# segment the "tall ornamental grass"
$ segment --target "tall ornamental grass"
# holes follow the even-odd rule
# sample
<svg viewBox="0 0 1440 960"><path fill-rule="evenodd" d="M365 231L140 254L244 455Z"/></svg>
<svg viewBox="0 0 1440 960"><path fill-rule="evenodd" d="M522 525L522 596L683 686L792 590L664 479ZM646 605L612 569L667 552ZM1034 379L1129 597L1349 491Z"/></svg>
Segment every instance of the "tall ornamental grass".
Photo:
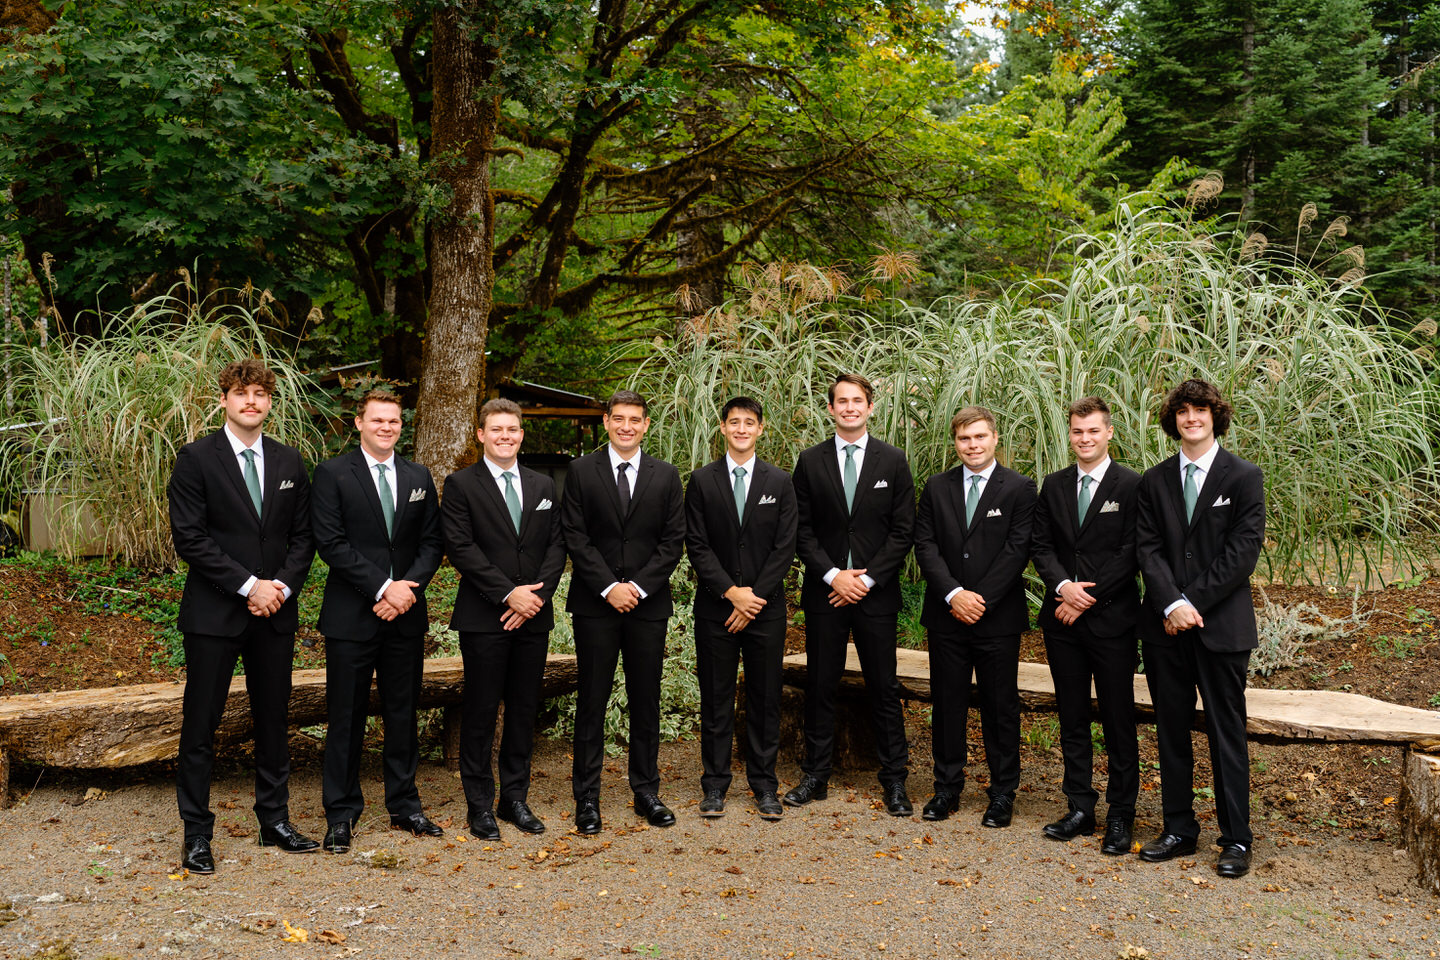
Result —
<svg viewBox="0 0 1440 960"><path fill-rule="evenodd" d="M322 438L300 399L319 396L311 379L267 342L262 302L257 308L232 304L206 308L173 291L108 319L100 338L12 348L8 356L16 400L15 421L34 425L0 434L0 462L6 488L50 493L61 553L73 555L97 534L104 553L120 557L126 564L148 568L173 567L177 561L169 531L166 487L179 447L222 425L217 375L226 362L257 355L275 371L278 381L273 409L265 425L266 435L299 447L307 462L314 463Z"/></svg>
<svg viewBox="0 0 1440 960"><path fill-rule="evenodd" d="M800 449L831 434L824 393L837 371L861 371L878 386L873 433L906 449L918 484L955 463L947 425L955 409L974 402L993 408L999 417L1003 460L1037 479L1069 463L1067 403L1094 393L1112 405L1116 429L1112 451L1118 460L1142 471L1175 451L1154 417L1167 390L1194 375L1216 383L1236 409L1226 447L1265 469L1268 513L1262 572L1283 580L1341 579L1414 565L1413 534L1435 526L1435 438L1440 435L1440 398L1405 335L1387 324L1353 268L1336 280L1289 255L1255 256L1256 244L1234 234L1209 234L1156 212L1121 209L1114 232L1073 236L1077 262L1069 279L1022 283L997 300L946 298L922 308L877 294L878 280L847 293L843 279L805 264L777 264L755 278L747 295L697 317L639 367L633 384L650 398L655 425L646 443L687 471L720 454L716 412L727 397L744 392L763 401L767 415L760 455L789 468ZM1361 263L1364 255L1353 247L1341 254Z"/></svg>

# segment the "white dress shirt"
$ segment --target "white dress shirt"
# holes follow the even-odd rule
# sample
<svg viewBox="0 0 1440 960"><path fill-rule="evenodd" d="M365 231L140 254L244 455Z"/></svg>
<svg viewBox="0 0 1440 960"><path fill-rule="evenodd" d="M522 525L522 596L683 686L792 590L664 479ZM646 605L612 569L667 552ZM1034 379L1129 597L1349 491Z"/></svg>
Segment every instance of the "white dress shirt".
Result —
<svg viewBox="0 0 1440 960"><path fill-rule="evenodd" d="M979 476L981 481L975 492L977 500L982 497L987 484L995 469L997 462L993 459L984 470L977 472L972 470L967 466L962 466L962 480L964 496L968 507L968 500L971 495L970 486L972 477ZM949 604L954 596L966 588L962 586L951 590L945 597L945 602Z"/></svg>
<svg viewBox="0 0 1440 960"><path fill-rule="evenodd" d="M390 489L389 497L391 501L392 511L398 508L398 494L395 479L395 457L392 451L389 457L383 461L378 460L362 447L361 451L378 497L384 498L385 494L380 487L380 472L376 467L383 464L386 468L387 485ZM381 600L384 593L394 581L388 577L374 597L377 602Z"/></svg>
<svg viewBox="0 0 1440 960"><path fill-rule="evenodd" d="M1221 445L1216 439L1205 453L1195 460L1190 460L1182 450L1178 455L1180 484L1183 492L1187 466L1193 463L1198 468L1193 476L1197 492L1204 486L1205 479L1212 468ZM1164 616L1168 617L1172 611L1180 606L1189 604L1188 598L1182 593L1181 598L1168 605L1164 611ZM1197 501L1196 508L1200 507Z"/></svg>
<svg viewBox="0 0 1440 960"><path fill-rule="evenodd" d="M1077 475L1075 487L1075 496L1077 503L1077 515L1078 513L1078 499L1083 487L1083 479L1087 476L1092 477L1091 492L1092 497L1102 482L1112 459L1107 455L1103 461L1087 473L1084 469L1077 466ZM1054 592L1057 597L1061 597L1061 588L1072 581L1069 577L1058 583Z"/></svg>
<svg viewBox="0 0 1440 960"><path fill-rule="evenodd" d="M847 441L837 435L834 439L836 447L837 462L842 480L842 492L846 457L846 447L853 442L857 448L852 454L858 485L858 478L863 468L864 459L869 437L868 432L855 441ZM837 567L832 567L821 577L827 585L831 584L834 578L841 569ZM874 588L876 581L867 574L861 574L860 579L869 590ZM860 493L857 484L856 496Z"/></svg>
<svg viewBox="0 0 1440 960"><path fill-rule="evenodd" d="M633 500L642 454L638 448L629 460L622 458L616 451L612 443L607 447L612 476L618 490L620 467L622 463L630 464L626 474L627 481ZM608 594L620 581L615 581L601 591L602 598L607 598ZM640 598L644 599L649 596L639 585L631 582Z"/></svg>
<svg viewBox="0 0 1440 960"><path fill-rule="evenodd" d="M261 437L257 437L253 445L248 447L233 433L227 422L222 429L234 453L237 465L243 479L246 463L243 453L251 449L254 453L254 463L262 496L262 507L265 475L263 445ZM248 598L258 578L251 575L238 591L240 596ZM290 588L282 584L283 599L288 600L291 595Z"/></svg>
<svg viewBox="0 0 1440 960"><path fill-rule="evenodd" d="M523 510L523 497L518 466L518 461L510 466L508 470L499 466L487 457L482 457L482 461L493 477L501 496L502 502L506 502L506 483L504 474L508 472L513 476L511 482L517 499ZM506 602L513 591L513 589L502 598L502 603Z"/></svg>

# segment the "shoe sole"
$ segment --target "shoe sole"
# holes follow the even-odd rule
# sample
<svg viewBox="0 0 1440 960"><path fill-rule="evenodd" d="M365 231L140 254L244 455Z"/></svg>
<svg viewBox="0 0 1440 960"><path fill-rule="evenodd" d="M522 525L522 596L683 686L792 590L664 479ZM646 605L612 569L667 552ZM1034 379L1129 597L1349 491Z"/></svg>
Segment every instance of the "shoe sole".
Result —
<svg viewBox="0 0 1440 960"><path fill-rule="evenodd" d="M703 818L722 818L725 814L724 808L719 810L702 810L699 815Z"/></svg>
<svg viewBox="0 0 1440 960"><path fill-rule="evenodd" d="M201 869L182 865L181 869L195 875L210 875L214 873L216 868L212 867L208 869Z"/></svg>
<svg viewBox="0 0 1440 960"><path fill-rule="evenodd" d="M761 819L771 822L775 822L783 819L783 813L767 813L756 810Z"/></svg>
<svg viewBox="0 0 1440 960"><path fill-rule="evenodd" d="M828 793L820 793L812 795L809 799L801 800L794 798L789 794L785 795L782 799L783 804L792 807L802 807L814 802L824 800L828 798Z"/></svg>
<svg viewBox="0 0 1440 960"><path fill-rule="evenodd" d="M1095 832L1093 829L1089 831L1081 831L1068 835L1057 832L1053 832L1048 828L1042 828L1042 832L1047 838L1061 842L1068 842L1074 838L1083 836L1087 837L1094 836Z"/></svg>
<svg viewBox="0 0 1440 960"><path fill-rule="evenodd" d="M922 812L922 820L933 822L937 822L947 820L951 815L951 811L947 811L942 813L932 812Z"/></svg>
<svg viewBox="0 0 1440 960"><path fill-rule="evenodd" d="M488 842L498 842L501 838L498 832L494 835L485 835L473 830L469 830L470 835L477 839Z"/></svg>
<svg viewBox="0 0 1440 960"><path fill-rule="evenodd" d="M321 848L319 844L307 849L288 849L279 844L262 841L258 841L258 846L268 848L276 848L284 852L291 854L309 854L319 852Z"/></svg>
<svg viewBox="0 0 1440 960"><path fill-rule="evenodd" d="M1143 849L1139 852L1139 857L1142 861L1154 863L1166 862L1175 858L1196 854L1197 844L1190 845L1177 848L1167 853L1160 855L1147 855Z"/></svg>
<svg viewBox="0 0 1440 960"><path fill-rule="evenodd" d="M1004 821L1004 822L987 819L982 819L981 826L994 829L1003 829L1011 827L1011 821Z"/></svg>
<svg viewBox="0 0 1440 960"><path fill-rule="evenodd" d="M891 817L904 818L912 817L914 814L913 808L909 809L901 810L891 810L887 809L887 812Z"/></svg>
<svg viewBox="0 0 1440 960"><path fill-rule="evenodd" d="M517 829L524 833L532 835L537 835L545 833L546 827L542 824L537 828L521 826L512 820L502 818L504 822L509 823Z"/></svg>

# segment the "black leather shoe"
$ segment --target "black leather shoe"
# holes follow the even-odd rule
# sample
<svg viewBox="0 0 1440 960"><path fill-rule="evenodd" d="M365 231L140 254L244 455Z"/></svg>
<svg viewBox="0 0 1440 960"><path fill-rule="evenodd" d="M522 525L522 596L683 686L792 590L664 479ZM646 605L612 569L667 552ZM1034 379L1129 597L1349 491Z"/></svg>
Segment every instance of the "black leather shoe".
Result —
<svg viewBox="0 0 1440 960"><path fill-rule="evenodd" d="M213 874L215 869L209 838L203 837L186 838L184 843L181 868L195 874Z"/></svg>
<svg viewBox="0 0 1440 960"><path fill-rule="evenodd" d="M489 841L499 841L501 837L494 814L487 810L469 818L469 829L471 834L479 839Z"/></svg>
<svg viewBox="0 0 1440 960"><path fill-rule="evenodd" d="M309 853L319 851L320 844L298 832L287 819L268 826L261 826L258 841L260 846L275 846L288 853Z"/></svg>
<svg viewBox="0 0 1440 960"><path fill-rule="evenodd" d="M577 802L574 824L575 831L582 835L594 835L600 832L602 825L602 821L597 798L585 798Z"/></svg>
<svg viewBox="0 0 1440 960"><path fill-rule="evenodd" d="M502 801L498 807L498 818L509 822L525 833L534 834L543 833L546 829L544 823L535 815L524 801Z"/></svg>
<svg viewBox="0 0 1440 960"><path fill-rule="evenodd" d="M330 824L324 837L322 846L325 851L335 854L341 854L349 851L352 843L352 829L350 823L342 821L337 823Z"/></svg>
<svg viewBox="0 0 1440 960"><path fill-rule="evenodd" d="M904 783L898 781L884 786L884 801L887 813L895 817L909 817L913 815L913 808L907 794Z"/></svg>
<svg viewBox="0 0 1440 960"><path fill-rule="evenodd" d="M797 807L804 806L814 801L827 799L828 793L828 783L810 775L805 775L799 784L785 794L783 800L784 804Z"/></svg>
<svg viewBox="0 0 1440 960"><path fill-rule="evenodd" d="M711 818L723 817L725 810L725 795L719 789L707 791L699 806L699 812L702 817Z"/></svg>
<svg viewBox="0 0 1440 960"><path fill-rule="evenodd" d="M951 813L958 809L959 795L943 791L937 791L924 806L922 812L922 819L929 821L942 821L948 819Z"/></svg>
<svg viewBox="0 0 1440 960"><path fill-rule="evenodd" d="M1132 824L1129 820L1119 817L1112 817L1107 819L1105 832L1101 847L1101 852L1106 855L1117 856L1131 852L1133 844Z"/></svg>
<svg viewBox="0 0 1440 960"><path fill-rule="evenodd" d="M1010 826L1012 821L1014 798L1007 794L992 797L982 817L982 826L993 828L1005 828Z"/></svg>
<svg viewBox="0 0 1440 960"><path fill-rule="evenodd" d="M651 826L660 827L668 827L674 825L675 817L672 811L653 793L635 794L634 801L634 807L636 814L646 819Z"/></svg>
<svg viewBox="0 0 1440 960"><path fill-rule="evenodd" d="M1219 876L1227 878L1237 878L1242 877L1250 870L1253 852L1252 848L1241 844L1230 844L1223 847L1215 870Z"/></svg>
<svg viewBox="0 0 1440 960"><path fill-rule="evenodd" d="M1058 820L1043 827L1043 833L1049 838L1061 841L1068 841L1077 836L1089 836L1094 834L1096 825L1093 815L1077 810L1070 810L1067 814Z"/></svg>
<svg viewBox="0 0 1440 960"><path fill-rule="evenodd" d="M783 818L783 806L773 790L755 794L754 800L756 809L762 819L769 821L777 821Z"/></svg>
<svg viewBox="0 0 1440 960"><path fill-rule="evenodd" d="M430 820L422 812L408 815L391 815L390 822L392 829L406 829L416 836L427 836L436 837L443 836L444 832L442 828Z"/></svg>
<svg viewBox="0 0 1440 960"><path fill-rule="evenodd" d="M1184 855L1194 854L1197 847L1196 838L1187 838L1174 834L1166 833L1155 839L1144 844L1139 853L1140 859L1149 862L1163 862Z"/></svg>

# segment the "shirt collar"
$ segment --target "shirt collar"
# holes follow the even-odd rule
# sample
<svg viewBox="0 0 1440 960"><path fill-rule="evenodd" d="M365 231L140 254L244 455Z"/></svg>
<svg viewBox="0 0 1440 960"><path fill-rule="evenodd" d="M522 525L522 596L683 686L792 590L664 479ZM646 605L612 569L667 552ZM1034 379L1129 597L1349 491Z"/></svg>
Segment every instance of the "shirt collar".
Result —
<svg viewBox="0 0 1440 960"><path fill-rule="evenodd" d="M1211 469L1220 449L1218 438L1211 446L1208 451L1197 459L1193 461L1186 457L1182 450L1179 455L1182 474L1188 464L1195 463L1203 474L1208 474Z"/></svg>
<svg viewBox="0 0 1440 960"><path fill-rule="evenodd" d="M395 456L392 449L390 456L385 460L378 460L368 453L363 447L360 448L367 465L367 469L372 470L379 464L384 464L390 473L394 475L395 469Z"/></svg>
<svg viewBox="0 0 1440 960"><path fill-rule="evenodd" d="M742 466L746 471L746 477L750 478L754 476L755 468L758 462L758 458L752 454L751 458L744 464L737 462L727 450L725 457L728 475L733 478L735 469Z"/></svg>
<svg viewBox="0 0 1440 960"><path fill-rule="evenodd" d="M640 464L641 450L637 449L634 455L628 460L621 458L616 451L613 444L607 444L608 455L612 472L618 471L621 462L630 464L633 472L638 472L638 468Z"/></svg>
<svg viewBox="0 0 1440 960"><path fill-rule="evenodd" d="M253 446L247 447L231 430L227 421L223 428L226 437L229 442L235 456L241 456L247 449L253 451L257 459L263 459L263 436L257 438Z"/></svg>
<svg viewBox="0 0 1440 960"><path fill-rule="evenodd" d="M998 460L992 460L988 467L978 473L984 480L987 484L995 469L998 464ZM966 465L962 465L964 480L968 484L971 477L977 475L977 471L973 471Z"/></svg>
<svg viewBox="0 0 1440 960"><path fill-rule="evenodd" d="M1097 487L1102 481L1112 461L1108 455L1103 461L1087 473L1077 465L1077 485L1084 476L1090 476Z"/></svg>
<svg viewBox="0 0 1440 960"><path fill-rule="evenodd" d="M834 438L837 452L840 455L844 455L846 446L853 441L846 441L837 434ZM868 431L858 439L852 442L863 452L866 452L869 437Z"/></svg>
<svg viewBox="0 0 1440 960"><path fill-rule="evenodd" d="M518 480L518 462L510 467L508 471L496 464L487 457L482 457L483 461L492 476L495 480L499 481L504 473L511 472Z"/></svg>

